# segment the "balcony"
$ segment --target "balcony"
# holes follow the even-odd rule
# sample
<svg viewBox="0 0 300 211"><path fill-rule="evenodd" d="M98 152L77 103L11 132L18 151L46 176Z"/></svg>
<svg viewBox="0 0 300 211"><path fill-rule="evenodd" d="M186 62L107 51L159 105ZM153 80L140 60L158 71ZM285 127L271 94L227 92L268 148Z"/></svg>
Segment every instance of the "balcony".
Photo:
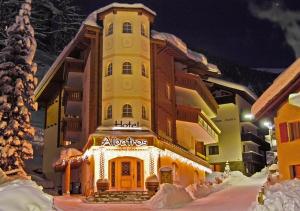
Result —
<svg viewBox="0 0 300 211"><path fill-rule="evenodd" d="M65 63L64 65L65 71L69 73L70 72L84 72L84 60L74 58L70 57L68 57L65 59Z"/></svg>
<svg viewBox="0 0 300 211"><path fill-rule="evenodd" d="M195 90L203 99L210 108L215 114L217 111L218 105L214 98L200 77L197 75L192 74L179 71L176 71L175 78L175 85L179 87L187 88L188 89Z"/></svg>
<svg viewBox="0 0 300 211"><path fill-rule="evenodd" d="M246 163L252 163L263 164L265 163L265 159L264 156L252 151L248 151L250 152L245 152L242 154L243 160Z"/></svg>
<svg viewBox="0 0 300 211"><path fill-rule="evenodd" d="M241 140L244 141L251 141L259 145L261 150L267 151L270 150L270 144L268 143L258 136L253 134L250 132L246 133L242 133L241 136Z"/></svg>
<svg viewBox="0 0 300 211"><path fill-rule="evenodd" d="M206 144L219 142L218 141L218 135L220 131L208 118L201 113L200 109L182 105L178 105L176 106L177 112L177 123L176 123L178 127L183 127L189 130L191 134L195 135L194 136L206 141L205 145Z"/></svg>
<svg viewBox="0 0 300 211"><path fill-rule="evenodd" d="M81 90L73 89L66 87L64 96L63 103L65 107L65 113L68 115L81 117L82 107L82 101L83 99L82 92Z"/></svg>
<svg viewBox="0 0 300 211"><path fill-rule="evenodd" d="M81 118L65 117L67 118L64 118L63 122L64 140L68 141L75 142L79 141L81 137L80 138L81 134L82 126L82 122Z"/></svg>

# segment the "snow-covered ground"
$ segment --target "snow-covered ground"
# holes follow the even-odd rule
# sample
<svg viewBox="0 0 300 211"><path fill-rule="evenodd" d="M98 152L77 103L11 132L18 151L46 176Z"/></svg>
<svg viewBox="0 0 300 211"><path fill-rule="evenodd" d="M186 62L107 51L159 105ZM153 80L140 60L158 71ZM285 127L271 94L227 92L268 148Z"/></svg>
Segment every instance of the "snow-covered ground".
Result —
<svg viewBox="0 0 300 211"><path fill-rule="evenodd" d="M0 211L48 211L57 210L53 208L53 197L43 192L41 187L38 186L35 182L28 180L15 180L13 181L4 183L0 185Z"/></svg>

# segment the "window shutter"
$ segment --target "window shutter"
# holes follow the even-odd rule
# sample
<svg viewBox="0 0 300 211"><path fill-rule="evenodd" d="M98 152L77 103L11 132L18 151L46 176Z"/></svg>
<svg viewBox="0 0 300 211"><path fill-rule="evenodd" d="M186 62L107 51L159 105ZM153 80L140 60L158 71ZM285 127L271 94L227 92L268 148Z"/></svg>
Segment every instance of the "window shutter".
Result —
<svg viewBox="0 0 300 211"><path fill-rule="evenodd" d="M286 123L281 123L279 124L280 134L281 143L283 143L288 142L289 138L288 133L287 123L285 122Z"/></svg>

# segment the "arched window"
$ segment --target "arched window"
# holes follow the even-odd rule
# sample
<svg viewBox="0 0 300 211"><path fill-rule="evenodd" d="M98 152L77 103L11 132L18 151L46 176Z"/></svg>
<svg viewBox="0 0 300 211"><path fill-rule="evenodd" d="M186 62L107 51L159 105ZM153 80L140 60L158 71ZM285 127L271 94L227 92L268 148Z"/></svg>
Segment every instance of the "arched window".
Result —
<svg viewBox="0 0 300 211"><path fill-rule="evenodd" d="M127 22L126 22L124 23L123 24L123 33L132 33L132 27L131 23Z"/></svg>
<svg viewBox="0 0 300 211"><path fill-rule="evenodd" d="M109 105L107 108L106 119L112 119L112 105Z"/></svg>
<svg viewBox="0 0 300 211"><path fill-rule="evenodd" d="M106 36L108 36L112 34L113 34L113 24L111 24L113 23L109 24L107 31Z"/></svg>
<svg viewBox="0 0 300 211"><path fill-rule="evenodd" d="M112 75L113 71L113 67L112 63L108 63L110 64L107 66L107 69L106 76L108 76Z"/></svg>
<svg viewBox="0 0 300 211"><path fill-rule="evenodd" d="M145 36L146 37L147 37L145 28L144 24L141 24L141 35Z"/></svg>
<svg viewBox="0 0 300 211"><path fill-rule="evenodd" d="M147 77L147 71L143 63L141 69L142 76Z"/></svg>
<svg viewBox="0 0 300 211"><path fill-rule="evenodd" d="M123 106L122 115L124 117L132 117L132 106L128 104L126 104Z"/></svg>
<svg viewBox="0 0 300 211"><path fill-rule="evenodd" d="M142 107L142 119L147 119L147 116L146 109L143 105Z"/></svg>
<svg viewBox="0 0 300 211"><path fill-rule="evenodd" d="M122 71L123 69L122 73L125 74L132 74L132 66L130 62L126 62L122 64L124 65L123 66Z"/></svg>

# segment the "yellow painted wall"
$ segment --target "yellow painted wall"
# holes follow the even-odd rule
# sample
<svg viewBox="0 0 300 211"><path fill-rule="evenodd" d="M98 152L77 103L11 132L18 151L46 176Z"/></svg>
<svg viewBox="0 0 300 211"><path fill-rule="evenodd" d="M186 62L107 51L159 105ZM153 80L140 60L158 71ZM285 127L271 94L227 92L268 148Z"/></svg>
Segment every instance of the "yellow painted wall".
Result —
<svg viewBox="0 0 300 211"><path fill-rule="evenodd" d="M289 104L286 101L280 108L277 112L277 114L275 120L275 130L277 143L278 161L279 167L280 177L282 180L291 179L290 166L293 165L300 165L300 139L285 143L281 143L280 136L279 124L283 122L287 122L300 121L300 108Z"/></svg>
<svg viewBox="0 0 300 211"><path fill-rule="evenodd" d="M178 168L176 173L176 177L175 181L172 181L176 184L177 184L181 185L185 187L196 182L195 179L195 172L198 172L199 177L198 178L199 181L204 181L205 179L205 173L206 172L197 170L191 166L183 163L176 160L174 160L168 157L161 157L160 160L160 167L168 167L172 168L172 164L175 163L177 164Z"/></svg>
<svg viewBox="0 0 300 211"><path fill-rule="evenodd" d="M115 14L111 13L107 14L104 18L103 55L103 83L102 94L103 110L102 108L103 117L102 121L104 126L113 126L115 121L120 121L121 120L126 123L129 121L134 122L139 122L140 126L151 127L151 101L150 48L150 25L148 16L144 14L139 15L137 11L118 11ZM128 104L132 105L133 111L133 118L122 118L122 108L124 104ZM130 62L132 65L132 74L128 75L122 73L122 66L124 62ZM132 33L123 33L122 31L124 22L130 22L132 25ZM106 113L108 105L113 105L113 116L111 120L106 120ZM107 67L111 62L113 65L113 72L111 76L106 76ZM113 25L113 34L106 36L108 26L112 23ZM147 120L142 119L142 106L146 107L147 115ZM141 35L141 23L145 26L147 37ZM146 67L147 77L142 76L141 68L142 64Z"/></svg>
<svg viewBox="0 0 300 211"><path fill-rule="evenodd" d="M240 128L239 107L232 103L225 104L219 105L218 113L217 117L214 121L218 127L221 131L219 138L219 155L209 155L209 151L208 149L210 145L207 145L206 150L207 155L210 163L219 163L229 161L242 161L242 145L240 132ZM215 143L211 145L216 145Z"/></svg>

